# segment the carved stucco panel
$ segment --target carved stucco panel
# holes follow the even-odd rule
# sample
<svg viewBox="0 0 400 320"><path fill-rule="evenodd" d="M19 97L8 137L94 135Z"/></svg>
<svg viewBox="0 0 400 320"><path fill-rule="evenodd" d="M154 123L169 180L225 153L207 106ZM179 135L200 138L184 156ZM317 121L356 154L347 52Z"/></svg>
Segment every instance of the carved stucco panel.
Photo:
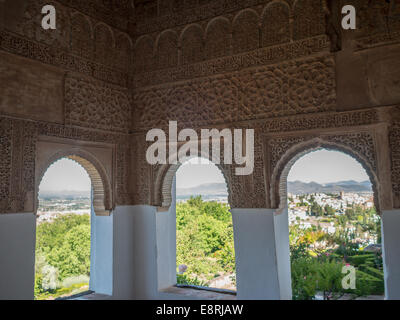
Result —
<svg viewBox="0 0 400 320"><path fill-rule="evenodd" d="M125 89L92 79L85 78L75 75L69 74L65 80L65 95L66 123L69 124L90 128L100 129L110 131L128 132L131 124L131 102L128 91Z"/></svg>
<svg viewBox="0 0 400 320"><path fill-rule="evenodd" d="M134 95L134 127L139 129L155 128L160 122L161 115L166 115L168 120L178 120L187 126L196 126L273 117L280 117L289 115L311 113L334 110L336 101L334 67L333 57L329 55L309 59L287 62L277 65L261 67L253 70L249 70L165 85L135 90Z"/></svg>

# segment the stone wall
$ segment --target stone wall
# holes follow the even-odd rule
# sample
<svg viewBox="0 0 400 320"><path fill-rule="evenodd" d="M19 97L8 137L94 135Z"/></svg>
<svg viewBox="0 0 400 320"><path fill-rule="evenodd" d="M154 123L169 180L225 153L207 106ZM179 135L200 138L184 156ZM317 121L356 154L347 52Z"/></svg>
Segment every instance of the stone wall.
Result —
<svg viewBox="0 0 400 320"><path fill-rule="evenodd" d="M36 145L40 136L66 139L75 149L86 142L113 145L113 173L110 179L115 200L113 205L142 204L162 206L168 196L167 166L149 166L145 160L146 147L145 134L150 128L165 128L170 120L178 121L179 128L232 128L255 129L255 170L252 176L241 177L234 175L235 166L221 166L228 184L231 206L238 208L278 208L285 162L292 150L307 151L299 146L315 141L352 154L367 168L379 196L378 205L383 208L400 207L400 169L398 149L400 142L399 90L400 20L395 18L400 8L393 2L361 0L341 1L317 0L240 0L201 0L93 1L63 0L50 2L56 6L59 26L57 30L45 31L41 28L41 6L46 2L33 0L1 0L0 5L7 9L0 27L0 213L33 212L37 179L35 173ZM348 2L357 7L359 28L355 31L343 31L340 26L340 7Z"/></svg>

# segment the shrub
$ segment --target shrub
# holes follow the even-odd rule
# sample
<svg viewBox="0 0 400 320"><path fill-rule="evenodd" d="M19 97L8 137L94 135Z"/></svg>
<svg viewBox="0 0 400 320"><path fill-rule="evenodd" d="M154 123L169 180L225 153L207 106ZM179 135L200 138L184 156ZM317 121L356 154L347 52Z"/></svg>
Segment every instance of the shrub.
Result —
<svg viewBox="0 0 400 320"><path fill-rule="evenodd" d="M375 259L375 255L373 254L363 254L359 255L348 256L346 260L350 263L356 266L358 266L362 264L368 264L368 260L371 259L372 259L373 262Z"/></svg>
<svg viewBox="0 0 400 320"><path fill-rule="evenodd" d="M358 295L363 296L364 296L372 294L377 295L382 295L384 292L384 283L383 279L379 279L367 273L357 270L356 273L356 290L353 291Z"/></svg>

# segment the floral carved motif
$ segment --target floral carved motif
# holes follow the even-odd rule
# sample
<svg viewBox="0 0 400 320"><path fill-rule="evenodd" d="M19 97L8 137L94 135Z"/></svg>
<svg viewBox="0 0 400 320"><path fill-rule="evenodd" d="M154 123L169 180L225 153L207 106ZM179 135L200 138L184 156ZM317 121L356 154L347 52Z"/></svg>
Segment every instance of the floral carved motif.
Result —
<svg viewBox="0 0 400 320"><path fill-rule="evenodd" d="M300 61L293 61L277 65L261 67L254 70L245 70L240 72L168 85L143 89L137 89L134 93L134 126L136 130L156 127L160 125L166 126L168 120L176 120L188 126L198 126L230 122L252 120L262 118L274 117L334 110L335 106L335 93L334 64L331 55L315 58Z"/></svg>
<svg viewBox="0 0 400 320"><path fill-rule="evenodd" d="M110 131L128 132L131 124L131 108L128 90L95 80L85 79L75 75L68 75L65 80L65 95L66 123L83 127L99 129Z"/></svg>

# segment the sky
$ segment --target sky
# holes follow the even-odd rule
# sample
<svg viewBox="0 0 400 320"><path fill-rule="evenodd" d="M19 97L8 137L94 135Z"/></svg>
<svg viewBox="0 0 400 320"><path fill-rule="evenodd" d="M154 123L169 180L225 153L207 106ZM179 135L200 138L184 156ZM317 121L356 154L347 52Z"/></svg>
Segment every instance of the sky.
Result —
<svg viewBox="0 0 400 320"><path fill-rule="evenodd" d="M217 166L213 164L209 161L203 158L194 158L181 165L176 174L176 182L177 188L188 188L195 187L202 184L217 183L225 183L225 180L220 170Z"/></svg>
<svg viewBox="0 0 400 320"><path fill-rule="evenodd" d="M353 158L341 152L324 150L309 153L298 160L291 169L288 176L288 181L294 181L299 180L305 182L309 182L313 181L321 184L346 180L354 180L359 182L369 180L369 178L362 166ZM41 191L90 191L90 179L86 172L80 165L73 161L68 159L62 159L49 167L44 176L40 188ZM177 188L191 188L202 184L215 183L225 183L224 177L217 167L204 158L199 165L199 158L195 158L183 164L177 172Z"/></svg>
<svg viewBox="0 0 400 320"><path fill-rule="evenodd" d="M40 185L40 191L91 191L91 182L89 177L87 173L84 168L80 166L77 162L69 159L63 158L55 163L49 167L44 176Z"/></svg>
<svg viewBox="0 0 400 320"><path fill-rule="evenodd" d="M322 184L332 182L351 180L357 181L359 182L369 180L369 177L359 162L353 158L341 152L325 150L319 150L307 154L295 162L290 171L288 177L288 181L294 181L298 180L304 182L311 182L313 181Z"/></svg>

